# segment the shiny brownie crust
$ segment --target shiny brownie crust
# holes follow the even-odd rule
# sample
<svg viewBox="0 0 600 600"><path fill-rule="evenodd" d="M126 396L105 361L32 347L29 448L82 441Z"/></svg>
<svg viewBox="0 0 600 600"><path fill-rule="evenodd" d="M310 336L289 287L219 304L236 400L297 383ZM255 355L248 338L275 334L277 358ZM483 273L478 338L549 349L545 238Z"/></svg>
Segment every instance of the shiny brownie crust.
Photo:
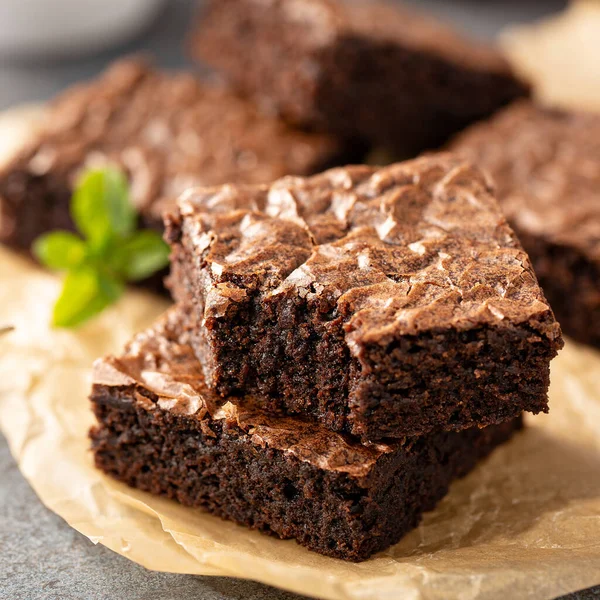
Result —
<svg viewBox="0 0 600 600"><path fill-rule="evenodd" d="M179 202L179 210L167 218L167 238L173 247L171 287L176 299L186 307L194 348L203 361L206 380L223 396L253 395L265 410L306 416L333 430L349 433L370 441L423 434L436 429L457 429L500 423L525 411L546 411L550 361L562 345L559 328L534 276L530 261L500 213L484 176L470 164L450 155L436 155L383 168L357 167L335 169L311 178L286 178L265 187L226 186L187 193Z"/></svg>

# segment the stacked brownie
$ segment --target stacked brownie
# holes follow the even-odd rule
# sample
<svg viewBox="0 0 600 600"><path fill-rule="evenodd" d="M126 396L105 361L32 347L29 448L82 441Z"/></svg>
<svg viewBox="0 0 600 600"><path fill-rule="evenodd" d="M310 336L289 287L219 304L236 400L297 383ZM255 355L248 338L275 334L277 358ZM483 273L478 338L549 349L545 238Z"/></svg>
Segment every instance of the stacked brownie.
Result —
<svg viewBox="0 0 600 600"><path fill-rule="evenodd" d="M520 426L519 419L483 429L471 428L462 432L441 432L375 444L363 444L302 419L273 416L248 403L238 407L224 400L206 387L199 358L193 353L180 310L172 309L153 329L136 337L118 358L109 357L96 363L92 399L99 425L91 431L96 467L131 486L168 497L281 538L294 538L310 549L326 555L353 561L360 561L398 541L402 535L417 525L422 511L432 509L445 494L452 479L468 473L480 458L508 439Z"/></svg>
<svg viewBox="0 0 600 600"><path fill-rule="evenodd" d="M333 169L311 177L284 177L269 185L227 185L187 191L167 219L167 239L174 249L170 285L178 303L152 329L136 337L120 355L96 362L91 400L98 422L91 434L97 467L119 480L283 538L291 538L320 553L352 561L363 560L394 543L445 495L452 480L463 475L519 428L521 411L546 412L549 363L562 345L560 330L538 285L530 261L501 214L487 180L473 165L452 155L435 155L383 168L360 166Z"/></svg>

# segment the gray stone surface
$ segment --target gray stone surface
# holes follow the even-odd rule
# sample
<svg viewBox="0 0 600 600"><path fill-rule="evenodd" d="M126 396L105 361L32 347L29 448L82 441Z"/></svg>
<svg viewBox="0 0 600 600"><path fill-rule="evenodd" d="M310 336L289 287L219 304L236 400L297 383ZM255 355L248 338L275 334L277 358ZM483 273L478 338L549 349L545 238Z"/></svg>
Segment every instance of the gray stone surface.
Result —
<svg viewBox="0 0 600 600"><path fill-rule="evenodd" d="M300 597L255 583L230 579L173 575L150 572L101 546L95 546L43 506L18 471L5 442L0 435L0 600L98 600L112 598L119 600L300 600ZM191 0L171 0L166 10L153 28L131 44L98 56L39 63L9 63L0 56L0 109L17 103L45 100L75 81L95 75L112 59L125 53L140 50L152 53L161 66L178 67L188 64L180 49L189 24L194 4ZM490 37L508 23L527 21L560 9L566 3L561 0L410 0L413 5L432 10L479 37ZM600 588L571 596L567 600L600 600Z"/></svg>

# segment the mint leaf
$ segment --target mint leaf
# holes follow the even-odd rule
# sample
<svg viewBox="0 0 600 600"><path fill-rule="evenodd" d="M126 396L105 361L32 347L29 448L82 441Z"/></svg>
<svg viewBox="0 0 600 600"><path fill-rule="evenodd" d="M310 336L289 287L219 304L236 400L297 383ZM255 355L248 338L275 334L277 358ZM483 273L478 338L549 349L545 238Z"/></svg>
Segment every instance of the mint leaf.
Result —
<svg viewBox="0 0 600 600"><path fill-rule="evenodd" d="M169 262L170 249L158 233L150 230L144 230L136 233L121 245L115 253L118 261L118 271L129 281L139 281L144 279L167 266Z"/></svg>
<svg viewBox="0 0 600 600"><path fill-rule="evenodd" d="M86 172L78 182L71 203L71 213L77 228L93 248L101 249L109 245L114 237L123 238L133 233L136 226L136 212L130 201L127 180L123 173L113 168L107 168L102 170L94 170Z"/></svg>
<svg viewBox="0 0 600 600"><path fill-rule="evenodd" d="M74 327L82 323L103 310L109 305L115 302L122 294L124 290L124 284L91 266L83 266L83 267L70 271L65 278L61 294L55 305L53 313L53 326L58 327Z"/></svg>
<svg viewBox="0 0 600 600"><path fill-rule="evenodd" d="M84 240L72 233L60 231L49 233L37 239L32 249L42 264L54 269L67 271L62 292L55 305L53 315L53 324L58 327L75 327L92 317L117 300L123 293L126 281L138 281L146 278L169 264L169 248L158 233L150 230L136 231L137 217L135 209L130 202L127 179L124 174L113 168L89 171L80 178L71 201L71 215Z"/></svg>
<svg viewBox="0 0 600 600"><path fill-rule="evenodd" d="M84 262L87 252L85 242L74 234L66 231L51 232L40 237L34 242L33 248L33 252L40 262L50 269L59 270L68 270L79 266Z"/></svg>

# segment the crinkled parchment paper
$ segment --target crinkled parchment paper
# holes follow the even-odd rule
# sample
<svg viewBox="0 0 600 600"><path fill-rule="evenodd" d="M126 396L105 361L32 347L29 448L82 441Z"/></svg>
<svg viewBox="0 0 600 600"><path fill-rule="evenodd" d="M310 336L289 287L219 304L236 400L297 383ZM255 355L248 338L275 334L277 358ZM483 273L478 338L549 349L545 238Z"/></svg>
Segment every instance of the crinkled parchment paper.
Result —
<svg viewBox="0 0 600 600"><path fill-rule="evenodd" d="M517 26L508 30L501 38L502 45L508 57L519 72L534 84L537 98L548 104L569 108L577 108L596 111L600 110L600 0L575 0L565 12L532 25Z"/></svg>
<svg viewBox="0 0 600 600"><path fill-rule="evenodd" d="M553 365L551 414L528 418L528 428L499 450L463 480L457 482L436 510L426 515L421 526L393 548L362 564L351 564L310 553L292 541L280 541L111 481L93 468L86 435L92 419L87 400L92 359L109 352L118 352L130 335L149 325L166 307L163 301L140 292L129 292L121 302L76 332L49 329L51 305L59 290L60 280L8 251L0 249L0 326L13 325L13 332L0 334L0 425L20 469L44 503L84 535L149 568L181 573L243 577L319 598L365 600L413 600L549 598L600 583L600 353L569 343ZM19 131L12 119L0 118L0 154L11 142L11 131Z"/></svg>

